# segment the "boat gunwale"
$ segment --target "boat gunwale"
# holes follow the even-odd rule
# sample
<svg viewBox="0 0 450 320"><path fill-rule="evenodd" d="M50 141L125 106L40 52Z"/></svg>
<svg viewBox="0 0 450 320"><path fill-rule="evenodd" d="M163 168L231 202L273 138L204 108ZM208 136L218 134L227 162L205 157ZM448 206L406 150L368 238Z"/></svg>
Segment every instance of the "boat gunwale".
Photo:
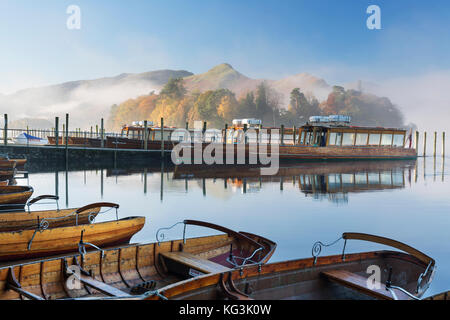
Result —
<svg viewBox="0 0 450 320"><path fill-rule="evenodd" d="M314 257L287 260L260 265L260 264L244 266L245 267L231 269L227 272L222 272L202 275L194 278L183 280L179 282L171 284L157 290L155 294L143 298L151 300L159 300L162 296L170 300L172 298L186 293L190 290L199 290L210 286L214 286L218 284L222 275L231 272L231 279L236 280L270 274L279 274L285 272L294 271L297 269L301 269L303 264L303 269L312 269L316 267L323 267L329 265L341 265L349 263L372 259L383 258L388 258L402 260L415 264L426 269L426 264L416 257L407 253L401 251L385 250L372 251L356 253L347 253L344 261L341 254L319 257L314 265ZM341 260L330 263L326 263L327 260L335 260ZM180 291L176 288L182 288L186 290ZM176 291L171 295L169 291Z"/></svg>

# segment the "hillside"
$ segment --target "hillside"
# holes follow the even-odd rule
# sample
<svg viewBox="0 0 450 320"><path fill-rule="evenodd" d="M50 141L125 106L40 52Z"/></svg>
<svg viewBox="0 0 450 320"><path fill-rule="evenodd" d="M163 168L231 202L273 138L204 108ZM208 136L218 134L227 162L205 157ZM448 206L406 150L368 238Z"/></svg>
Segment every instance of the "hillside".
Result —
<svg viewBox="0 0 450 320"><path fill-rule="evenodd" d="M254 90L238 96L231 89L219 87L201 92L199 88L190 91L186 90L185 83L193 84L187 79L171 79L158 94L154 93L133 99L129 99L118 105L114 105L108 118L108 127L118 131L123 124L129 124L135 120L148 120L158 124L163 116L166 125L180 127L184 127L187 121L192 126L194 121L208 121L208 128L223 128L226 123L230 124L235 118L255 118L263 120L263 126L278 126L282 124L289 126L298 126L304 124L312 115L346 114L351 116L353 124L373 126L391 126L396 127L403 126L403 116L399 109L387 98L365 93L355 90L347 90L339 86L334 86L325 100L321 104L315 96L296 87L292 88L289 96L287 108L283 108L280 93L276 90L266 81L259 83ZM203 76L195 78L203 81L207 77ZM216 85L220 84L219 80Z"/></svg>
<svg viewBox="0 0 450 320"><path fill-rule="evenodd" d="M187 71L159 70L136 74L121 74L117 76L90 80L73 81L55 85L21 90L13 94L0 96L0 108L4 113L9 113L11 121L23 118L46 118L51 121L56 116L65 117L65 113L69 113L72 127L86 127L99 123L101 118L108 115L111 105L141 95L160 90L170 78L186 77L193 74Z"/></svg>
<svg viewBox="0 0 450 320"><path fill-rule="evenodd" d="M189 76L184 79L184 85L188 91L198 91L203 92L209 90L228 89L236 93L238 96L245 92L254 90L263 80L258 80L249 78L236 71L230 64L225 63L214 67L205 73Z"/></svg>

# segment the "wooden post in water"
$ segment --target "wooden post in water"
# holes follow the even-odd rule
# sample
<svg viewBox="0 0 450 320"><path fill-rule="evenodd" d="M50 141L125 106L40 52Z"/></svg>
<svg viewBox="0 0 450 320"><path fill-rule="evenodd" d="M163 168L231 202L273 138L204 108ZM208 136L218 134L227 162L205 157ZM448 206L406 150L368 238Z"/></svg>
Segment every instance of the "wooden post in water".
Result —
<svg viewBox="0 0 450 320"><path fill-rule="evenodd" d="M54 131L55 141L55 146L58 147L59 145L59 117L55 117L55 127Z"/></svg>
<svg viewBox="0 0 450 320"><path fill-rule="evenodd" d="M297 127L293 126L293 145L297 144L295 143L296 139L296 128Z"/></svg>
<svg viewBox="0 0 450 320"><path fill-rule="evenodd" d="M164 119L165 118L161 117L161 126L160 130L161 134L161 158L164 158Z"/></svg>
<svg viewBox="0 0 450 320"><path fill-rule="evenodd" d="M205 134L207 126L207 122L205 121L203 122L202 135L202 142L203 142L207 141L204 139L206 139Z"/></svg>
<svg viewBox="0 0 450 320"><path fill-rule="evenodd" d="M104 148L104 120L105 119L101 118L101 130L100 128L101 132L100 130L101 140L101 148Z"/></svg>
<svg viewBox="0 0 450 320"><path fill-rule="evenodd" d="M69 138L68 136L69 120L69 115L67 112L66 116L65 133L65 149L66 159L66 163L67 165L68 157L68 142Z"/></svg>
<svg viewBox="0 0 450 320"><path fill-rule="evenodd" d="M437 133L435 130L434 135L434 146L433 153L433 157L436 157L436 153L437 141Z"/></svg>
<svg viewBox="0 0 450 320"><path fill-rule="evenodd" d="M8 129L8 115L6 114L4 114L4 143L5 147L7 145Z"/></svg>
<svg viewBox="0 0 450 320"><path fill-rule="evenodd" d="M96 138L98 138L98 132L99 134L98 129L98 124L96 124Z"/></svg>
<svg viewBox="0 0 450 320"><path fill-rule="evenodd" d="M148 124L147 120L144 120L144 150L147 150L148 148Z"/></svg>
<svg viewBox="0 0 450 320"><path fill-rule="evenodd" d="M416 131L416 135L415 146L416 152L418 155L419 140L419 131Z"/></svg>
<svg viewBox="0 0 450 320"><path fill-rule="evenodd" d="M226 144L227 142L227 138L228 124L225 124L224 131L225 129L224 134L223 143Z"/></svg>
<svg viewBox="0 0 450 320"><path fill-rule="evenodd" d="M284 126L282 123L281 128L281 134L280 145L283 145L284 143Z"/></svg>
<svg viewBox="0 0 450 320"><path fill-rule="evenodd" d="M445 130L442 134L442 150L441 154L442 152L442 157L445 157Z"/></svg>
<svg viewBox="0 0 450 320"><path fill-rule="evenodd" d="M424 135L424 144L423 157L427 156L426 155L426 143L427 137L427 133L425 130Z"/></svg>
<svg viewBox="0 0 450 320"><path fill-rule="evenodd" d="M247 138L247 137L246 133L248 129L247 124L244 124L243 133L244 131L244 143L246 144L248 143Z"/></svg>

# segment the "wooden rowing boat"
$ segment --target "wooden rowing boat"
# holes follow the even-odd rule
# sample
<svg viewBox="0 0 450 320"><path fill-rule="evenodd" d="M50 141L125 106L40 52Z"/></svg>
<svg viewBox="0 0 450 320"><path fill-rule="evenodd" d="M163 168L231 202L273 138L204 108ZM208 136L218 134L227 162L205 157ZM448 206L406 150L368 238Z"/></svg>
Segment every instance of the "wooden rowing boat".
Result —
<svg viewBox="0 0 450 320"><path fill-rule="evenodd" d="M344 233L342 237L346 242L351 239L362 240L388 245L405 252L393 251L381 251L346 254L345 249L341 255L317 257L323 244L318 242L313 246L313 258L303 259L273 263L264 265L250 266L235 270L208 275L170 285L157 291L147 299L197 299L202 300L231 299L236 300L261 299L372 299L416 299L422 296L432 280L434 272L434 260L421 252L405 244L391 239L360 233Z"/></svg>
<svg viewBox="0 0 450 320"><path fill-rule="evenodd" d="M118 204L102 202L100 203L94 203L79 208L59 209L55 210L33 211L20 211L0 212L0 232L24 230L31 229L35 229L41 226L45 226L48 228L62 227L71 225L92 223L100 211L101 207L119 208ZM29 201L28 204L32 204L43 199L52 199L57 200L58 196L49 196L45 195L36 198Z"/></svg>
<svg viewBox="0 0 450 320"><path fill-rule="evenodd" d="M16 169L10 170L4 170L0 168L0 180L13 180L17 172L17 170Z"/></svg>
<svg viewBox="0 0 450 320"><path fill-rule="evenodd" d="M16 168L23 168L25 165L27 161L27 159L26 158L22 158L12 159L8 157L0 157L0 161L1 160L15 161L16 163Z"/></svg>
<svg viewBox="0 0 450 320"><path fill-rule="evenodd" d="M32 299L90 298L115 297L133 298L156 288L160 288L175 282L204 273L228 270L237 262L238 266L246 265L266 263L274 252L276 244L262 237L243 232L236 232L226 228L212 224L193 220L185 220L183 236L185 236L187 226L195 225L222 232L216 235L143 244L130 245L88 252L25 262L0 264L0 300L25 298ZM162 233L158 232L157 239L161 238ZM233 255L230 260L230 247Z"/></svg>
<svg viewBox="0 0 450 320"><path fill-rule="evenodd" d="M30 186L4 186L0 188L0 210L11 209L23 209L26 203L33 193L34 189Z"/></svg>
<svg viewBox="0 0 450 320"><path fill-rule="evenodd" d="M4 169L11 170L16 168L17 162L13 160L5 159L0 159L0 168Z"/></svg>
<svg viewBox="0 0 450 320"><path fill-rule="evenodd" d="M103 247L128 243L132 236L136 233L141 230L145 222L145 217L128 217L119 220L89 224L75 225L62 227L50 228L45 229L40 226L36 229L6 232L0 232L0 261L10 261L55 255L70 252L78 251L80 242L84 241L98 247Z"/></svg>
<svg viewBox="0 0 450 320"><path fill-rule="evenodd" d="M446 301L450 300L450 291L445 291L447 292L444 292L437 294L434 295L426 298L425 300L441 300Z"/></svg>
<svg viewBox="0 0 450 320"><path fill-rule="evenodd" d="M0 181L0 186L8 186L9 182L9 180L3 180L5 181Z"/></svg>

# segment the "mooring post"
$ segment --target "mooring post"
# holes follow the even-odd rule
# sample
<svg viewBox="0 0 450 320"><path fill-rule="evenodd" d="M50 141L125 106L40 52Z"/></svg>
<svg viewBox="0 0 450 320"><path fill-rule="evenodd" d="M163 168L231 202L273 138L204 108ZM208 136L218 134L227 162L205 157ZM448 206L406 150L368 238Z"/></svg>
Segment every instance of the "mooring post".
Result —
<svg viewBox="0 0 450 320"><path fill-rule="evenodd" d="M416 153L418 153L419 141L419 131L416 131L416 136L415 145Z"/></svg>
<svg viewBox="0 0 450 320"><path fill-rule="evenodd" d="M68 142L69 138L68 136L69 120L69 115L67 112L66 117L65 134L65 147L66 163L67 165L68 157Z"/></svg>
<svg viewBox="0 0 450 320"><path fill-rule="evenodd" d="M100 128L101 132L100 130L101 140L101 148L104 148L104 120L105 119L101 118L101 130Z"/></svg>
<svg viewBox="0 0 450 320"><path fill-rule="evenodd" d="M202 135L202 142L206 142L206 138L205 134L207 126L207 122L205 121L203 122Z"/></svg>
<svg viewBox="0 0 450 320"><path fill-rule="evenodd" d="M54 131L55 139L55 146L58 147L59 145L59 117L55 117L55 127Z"/></svg>
<svg viewBox="0 0 450 320"><path fill-rule="evenodd" d="M436 153L437 141L437 133L435 130L434 135L434 146L433 153L433 157L436 157Z"/></svg>
<svg viewBox="0 0 450 320"><path fill-rule="evenodd" d="M425 158L426 154L426 143L427 137L427 133L425 130L424 135L424 146L423 155Z"/></svg>
<svg viewBox="0 0 450 320"><path fill-rule="evenodd" d="M248 129L247 123L246 125L245 123L243 128L244 136L244 143L246 144L248 143L248 139L246 133Z"/></svg>
<svg viewBox="0 0 450 320"><path fill-rule="evenodd" d="M4 143L5 147L7 145L8 129L8 115L6 114L4 114Z"/></svg>
<svg viewBox="0 0 450 320"><path fill-rule="evenodd" d="M165 157L164 156L164 119L165 118L161 117L161 126L160 130L161 136L161 158Z"/></svg>
<svg viewBox="0 0 450 320"><path fill-rule="evenodd" d="M189 130L189 123L187 120L185 124L185 129L187 133L187 137L186 134L184 138L185 142L187 142L191 140L191 138Z"/></svg>
<svg viewBox="0 0 450 320"><path fill-rule="evenodd" d="M293 145L295 145L296 137L296 128L297 127L293 126Z"/></svg>
<svg viewBox="0 0 450 320"><path fill-rule="evenodd" d="M442 134L442 157L445 157L445 130Z"/></svg>
<svg viewBox="0 0 450 320"><path fill-rule="evenodd" d="M148 148L148 124L147 120L144 120L144 150L147 150Z"/></svg>
<svg viewBox="0 0 450 320"><path fill-rule="evenodd" d="M227 142L227 138L228 124L225 124L224 131L223 143L226 144Z"/></svg>
<svg viewBox="0 0 450 320"><path fill-rule="evenodd" d="M96 124L96 138L98 138L98 132L99 134L98 129L98 124Z"/></svg>
<svg viewBox="0 0 450 320"><path fill-rule="evenodd" d="M282 123L281 128L281 135L280 144L283 145L284 143L284 126Z"/></svg>

